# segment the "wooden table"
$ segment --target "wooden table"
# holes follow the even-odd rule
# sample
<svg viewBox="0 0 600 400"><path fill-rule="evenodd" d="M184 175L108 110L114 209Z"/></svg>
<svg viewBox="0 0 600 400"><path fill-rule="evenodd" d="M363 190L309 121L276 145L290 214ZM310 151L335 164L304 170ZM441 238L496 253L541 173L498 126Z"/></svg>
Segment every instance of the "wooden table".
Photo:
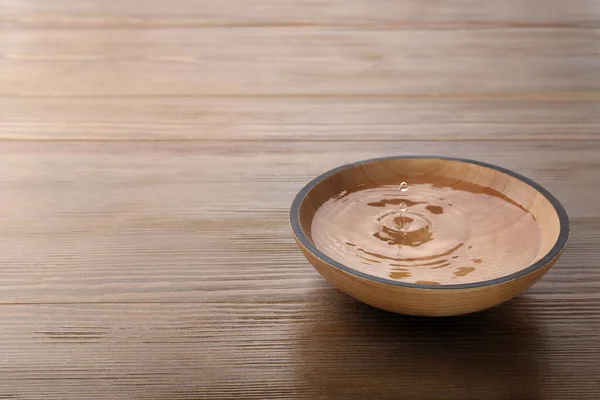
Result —
<svg viewBox="0 0 600 400"><path fill-rule="evenodd" d="M190 399L194 398L411 399L600 399L600 113L600 0L423 1L419 0L136 0L0 0L0 399ZM370 308L335 290L311 268L294 244L288 225L288 207L294 195L311 177L340 164L380 155L435 154L474 158L508 167L539 181L559 198L571 217L571 239L557 265L527 293L495 309L464 317L433 319L400 316Z"/></svg>

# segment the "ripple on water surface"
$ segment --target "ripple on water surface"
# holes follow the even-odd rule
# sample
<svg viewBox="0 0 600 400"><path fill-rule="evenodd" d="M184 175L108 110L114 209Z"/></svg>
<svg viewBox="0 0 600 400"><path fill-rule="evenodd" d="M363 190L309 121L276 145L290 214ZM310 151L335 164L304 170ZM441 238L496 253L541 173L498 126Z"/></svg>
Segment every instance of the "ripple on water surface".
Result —
<svg viewBox="0 0 600 400"><path fill-rule="evenodd" d="M497 278L521 270L536 261L540 255L540 245L524 246L518 249L514 248L515 240L540 243L541 231L532 214L520 205L495 191L471 184L462 184L460 189L424 184L402 184L371 186L363 185L337 194L320 206L313 218L311 232L316 247L331 258L351 268L374 276L407 282L433 284L454 284L474 282ZM510 253L510 265L504 262Z"/></svg>

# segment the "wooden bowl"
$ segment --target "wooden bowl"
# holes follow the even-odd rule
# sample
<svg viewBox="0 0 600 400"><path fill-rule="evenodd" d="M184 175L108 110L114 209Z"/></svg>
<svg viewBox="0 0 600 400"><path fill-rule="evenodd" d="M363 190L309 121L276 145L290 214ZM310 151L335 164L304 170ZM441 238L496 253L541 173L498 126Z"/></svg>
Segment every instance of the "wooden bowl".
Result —
<svg viewBox="0 0 600 400"><path fill-rule="evenodd" d="M430 156L416 157L391 157L363 161L339 167L316 178L305 186L294 199L290 212L291 229L301 250L318 272L342 291L359 300L375 307L403 314L430 316L444 316L464 314L488 308L506 301L530 287L552 266L561 253L568 237L569 225L567 214L561 204L545 189L529 179L507 169L472 160Z"/></svg>

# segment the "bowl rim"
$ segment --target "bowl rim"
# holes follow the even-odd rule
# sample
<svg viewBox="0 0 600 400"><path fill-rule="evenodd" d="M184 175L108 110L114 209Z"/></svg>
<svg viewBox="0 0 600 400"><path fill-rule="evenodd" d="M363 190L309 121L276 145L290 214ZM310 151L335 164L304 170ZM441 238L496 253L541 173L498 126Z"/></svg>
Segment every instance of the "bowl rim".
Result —
<svg viewBox="0 0 600 400"><path fill-rule="evenodd" d="M543 267L558 256L563 249L568 239L570 229L568 216L562 204L547 190L542 186L529 178L506 168L480 161L470 159L435 155L407 155L372 158L342 165L328 171L318 176L305 185L296 195L291 205L289 215L291 228L295 237L310 253L333 267L348 273L371 281L396 286L411 288L440 290L469 289L500 284L525 276ZM299 222L299 209L307 194L319 183L325 179L345 169L367 164L396 159L434 159L464 162L490 168L509 175L531 186L544 196L551 204L558 215L560 228L559 234L553 247L542 257L538 261L523 269L505 276L488 280L461 284L450 284L440 285L409 283L376 276L356 270L334 260L319 250L308 238L304 233Z"/></svg>

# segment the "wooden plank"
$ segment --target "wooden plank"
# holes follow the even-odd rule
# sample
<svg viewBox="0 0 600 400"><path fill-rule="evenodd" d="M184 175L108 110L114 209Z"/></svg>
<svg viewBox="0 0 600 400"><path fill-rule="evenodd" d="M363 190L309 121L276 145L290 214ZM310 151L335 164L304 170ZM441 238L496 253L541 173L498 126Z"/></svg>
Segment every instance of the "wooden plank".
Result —
<svg viewBox="0 0 600 400"><path fill-rule="evenodd" d="M55 0L51 2L40 0L2 0L0 21L25 26L126 26L130 27L188 25L199 26L278 25L373 25L424 26L431 30L453 26L459 28L493 25L551 25L556 26L597 24L600 19L600 8L594 0L574 0L567 2L559 0L532 0L525 2L514 0L491 2L472 0L435 1L427 2L416 0L395 1L383 0L255 0L250 3L242 0L222 0L218 2L187 0L173 0L166 3L159 0L131 1L105 0L100 3L93 0L84 0L73 2L66 0Z"/></svg>
<svg viewBox="0 0 600 400"><path fill-rule="evenodd" d="M0 70L0 96L147 96L151 95L218 96L341 96L475 97L599 98L600 80L600 29L550 28L528 28L438 31L430 30L365 29L361 30L336 27L290 27L252 28L165 29L6 29L2 35Z"/></svg>
<svg viewBox="0 0 600 400"><path fill-rule="evenodd" d="M0 399L95 399L290 398L321 399L418 398L422 399L597 398L600 386L600 271L596 263L600 231L600 166L598 132L600 97L600 2L593 0L544 0L489 2L470 0L258 0L254 1L0 0ZM497 308L469 316L447 319L410 318L375 310L339 292L317 274L298 251L289 231L286 212L295 193L312 177L336 165L391 154L439 154L480 159L512 168L542 183L563 202L571 218L571 238L563 255L551 271L527 293Z"/></svg>
<svg viewBox="0 0 600 400"><path fill-rule="evenodd" d="M328 287L304 259L292 239L287 220L288 207L297 191L311 178L332 167L352 161L391 154L436 154L478 158L514 169L540 182L563 202L573 222L571 242L555 267L531 292L543 298L560 299L584 298L600 299L600 275L594 254L600 230L600 178L599 142L566 142L558 144L534 142L498 142L491 145L479 142L341 142L337 143L289 142L242 143L228 142L9 142L0 145L0 263L3 269L0 284L0 303L141 301L196 302L260 299L277 296L291 300L309 290Z"/></svg>
<svg viewBox="0 0 600 400"><path fill-rule="evenodd" d="M598 389L600 370L600 348L597 344L597 333L600 328L600 305L598 301L570 300L536 300L525 296L488 311L468 316L449 319L424 319L390 314L368 307L330 289L323 291L307 290L294 299L284 300L278 297L202 304L131 304L0 306L0 397L36 399L79 399L93 394L94 399L167 398L171 399L274 398L327 399L331 398L360 399L370 398L395 399L400 394L407 398L432 399L482 398L490 399L525 398L563 399L568 398L594 398Z"/></svg>
<svg viewBox="0 0 600 400"><path fill-rule="evenodd" d="M600 101L520 99L453 99L339 98L159 98L0 98L0 139L89 140L296 140L340 141L345 140L586 140L600 138Z"/></svg>

